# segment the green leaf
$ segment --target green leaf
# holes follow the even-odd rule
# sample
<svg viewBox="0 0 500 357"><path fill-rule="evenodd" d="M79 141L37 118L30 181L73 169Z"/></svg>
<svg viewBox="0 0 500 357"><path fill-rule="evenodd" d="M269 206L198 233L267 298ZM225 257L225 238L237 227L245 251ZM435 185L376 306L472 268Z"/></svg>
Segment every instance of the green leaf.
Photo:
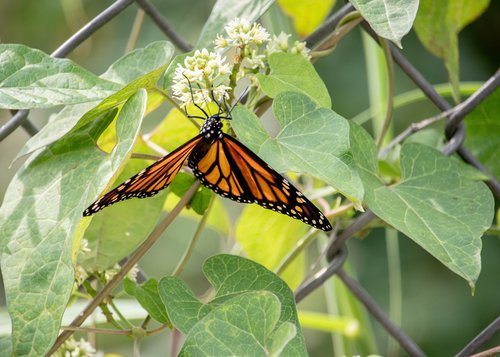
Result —
<svg viewBox="0 0 500 357"><path fill-rule="evenodd" d="M489 0L442 0L438 1L430 0L421 0L418 14L415 23L415 30L421 42L431 53L444 60L452 86L454 98L456 102L460 102L459 79L459 63L458 34L465 26L473 21L485 11L489 4Z"/></svg>
<svg viewBox="0 0 500 357"><path fill-rule="evenodd" d="M173 325L180 331L186 334L205 316L214 309L215 305L211 304L204 304L200 302L184 281L176 277L165 277L160 280L158 287L158 291L165 307L169 318Z"/></svg>
<svg viewBox="0 0 500 357"><path fill-rule="evenodd" d="M164 41L156 41L143 48L136 49L128 53L119 59L108 68L100 77L125 86L129 83L159 68L163 68L170 60L175 52L175 48L170 42Z"/></svg>
<svg viewBox="0 0 500 357"><path fill-rule="evenodd" d="M260 16L266 12L269 7L273 2L272 0L218 0L215 4L210 15L203 28L195 48L211 48L215 39L217 34L225 34L224 27L232 20L236 18L243 18L251 22L257 20Z"/></svg>
<svg viewBox="0 0 500 357"><path fill-rule="evenodd" d="M12 352L11 336L0 336L0 351L7 356L11 356Z"/></svg>
<svg viewBox="0 0 500 357"><path fill-rule="evenodd" d="M189 203L190 207L197 213L200 215L204 214L209 204L210 200L212 196L212 192L204 186L199 186L197 191L191 199ZM195 176L180 172L176 177L169 187L171 191L179 197L183 197L196 180Z"/></svg>
<svg viewBox="0 0 500 357"><path fill-rule="evenodd" d="M169 189L177 196L180 197L178 198L183 197L185 193L186 193L196 180L197 179L193 176L186 173L180 172L179 172L173 182L169 185Z"/></svg>
<svg viewBox="0 0 500 357"><path fill-rule="evenodd" d="M494 177L500 178L500 120L498 120L498 113L500 113L500 89L497 89L480 104L466 117L465 124L467 133L465 143L466 147L488 168Z"/></svg>
<svg viewBox="0 0 500 357"><path fill-rule="evenodd" d="M296 245L302 236L306 233L308 226L300 221L279 213L264 209L256 205L246 205L238 220L236 227L235 237L247 257L263 265L271 271L275 270L284 258ZM306 268L303 254L292 262L281 276L293 290L302 282ZM269 239L262 239L265 237Z"/></svg>
<svg viewBox="0 0 500 357"><path fill-rule="evenodd" d="M17 156L18 158L50 144L57 140L72 130L82 117L86 119L80 125L84 125L111 108L122 105L126 100L140 88L144 88L149 91L155 89L158 81L168 64L173 53L173 46L168 42L154 42L145 48L133 51L116 61L101 77L121 83L126 83L132 80L128 85L118 87L119 91L107 97L103 96L97 99L105 99L101 102L94 101L63 108L60 112L52 117L49 122L34 136L28 140Z"/></svg>
<svg viewBox="0 0 500 357"><path fill-rule="evenodd" d="M477 176L464 164L455 159L446 156L434 149L420 144L405 144L401 149L401 181L393 186L384 186L376 174L376 162L375 149L372 139L362 128L353 123L351 130L354 157L360 168L360 175L365 183L366 193L365 199L368 206L376 215L409 237L440 261L451 270L468 281L472 289L480 271L481 236L491 224L493 217L493 198L491 192L484 183L476 180Z"/></svg>
<svg viewBox="0 0 500 357"><path fill-rule="evenodd" d="M46 108L58 105L67 105L95 101L107 96L119 89L118 84L102 79L67 59L53 58L39 50L32 49L24 45L12 44L0 44L0 108L9 109L21 109Z"/></svg>
<svg viewBox="0 0 500 357"><path fill-rule="evenodd" d="M269 63L271 70L270 75L257 74L257 78L265 94L272 98L276 98L279 93L288 91L297 92L307 95L316 102L320 107L331 108L331 100L327 88L310 62L302 56L289 53L273 53L269 58Z"/></svg>
<svg viewBox="0 0 500 357"><path fill-rule="evenodd" d="M280 303L277 297L268 291L256 291L240 295L228 301L215 309L193 327L184 344L179 356L209 355L226 356L279 356L296 334L296 327L289 322L279 323L280 309Z"/></svg>
<svg viewBox="0 0 500 357"><path fill-rule="evenodd" d="M397 46L401 48L401 40L409 31L412 27L417 11L419 4L419 0L407 0L403 1L399 0L351 0L352 4L361 14L365 20L369 23L371 28L380 36L394 42Z"/></svg>
<svg viewBox="0 0 500 357"><path fill-rule="evenodd" d="M84 223L79 227L83 211L102 189L104 185L129 155L140 127L147 103L147 96L145 90L139 90L123 107L116 122L117 132L117 143L111 155L104 155L96 146L97 139L115 117L116 111L109 112L84 126L31 157L18 172L9 185L0 212L0 236L1 266L13 329L13 351L15 355L40 356L45 354L59 333L61 318L73 286L73 270L71 257L72 237L81 235ZM41 294L47 298L41 299Z"/></svg>
<svg viewBox="0 0 500 357"><path fill-rule="evenodd" d="M193 197L190 202L190 206L194 211L200 215L204 214L208 207L213 194L210 189L207 188L203 186L199 187L196 193Z"/></svg>
<svg viewBox="0 0 500 357"><path fill-rule="evenodd" d="M172 323L181 331L188 334L188 340L193 331L199 331L198 324L203 324L204 318L209 318L210 314L220 307L222 312L226 307L232 309L233 299L251 291L267 291L275 295L281 305L281 312L279 316L279 324L290 323L296 328L297 333L284 349L282 355L293 355L302 356L307 354L298 319L292 292L288 286L276 275L259 264L237 256L225 255L218 255L208 259L203 268L205 274L214 288L216 295L212 301L203 305L181 279L173 277L166 277L160 281L158 289ZM256 326L252 326L253 331L262 331L265 327L257 321ZM278 351L281 344L277 340L274 348ZM277 335L286 335L285 331L280 330ZM230 341L226 338L223 342Z"/></svg>
<svg viewBox="0 0 500 357"><path fill-rule="evenodd" d="M144 283L140 285L126 278L123 282L123 286L126 293L136 298L141 305L149 314L153 318L157 321L165 325L171 326L170 320L169 320L164 306L158 292L158 281L154 279L149 279Z"/></svg>
<svg viewBox="0 0 500 357"><path fill-rule="evenodd" d="M310 98L300 93L285 92L279 94L273 102L273 111L281 126L280 132L273 138L265 131L257 117L248 109L241 107L236 107L233 112L232 126L241 141L279 172L293 171L310 174L322 180L337 189L355 203L359 203L363 197L363 186L353 161L350 149L349 128L348 121L330 109L318 107Z"/></svg>

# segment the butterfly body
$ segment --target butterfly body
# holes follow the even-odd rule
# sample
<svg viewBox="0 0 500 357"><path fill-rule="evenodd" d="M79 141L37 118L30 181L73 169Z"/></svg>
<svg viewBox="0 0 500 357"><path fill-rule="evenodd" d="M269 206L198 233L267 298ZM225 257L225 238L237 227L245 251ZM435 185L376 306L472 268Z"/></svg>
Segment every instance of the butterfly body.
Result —
<svg viewBox="0 0 500 357"><path fill-rule="evenodd" d="M279 212L300 220L314 227L327 231L332 229L331 225L323 214L296 188L249 149L227 134L223 132L221 119L231 119L217 114L206 118L199 135L190 140L169 154L129 179L96 201L85 210L83 216L89 216L111 204L133 197L142 198L152 196L167 187L181 168L186 163L203 185L220 195L241 203L256 203L265 208Z"/></svg>

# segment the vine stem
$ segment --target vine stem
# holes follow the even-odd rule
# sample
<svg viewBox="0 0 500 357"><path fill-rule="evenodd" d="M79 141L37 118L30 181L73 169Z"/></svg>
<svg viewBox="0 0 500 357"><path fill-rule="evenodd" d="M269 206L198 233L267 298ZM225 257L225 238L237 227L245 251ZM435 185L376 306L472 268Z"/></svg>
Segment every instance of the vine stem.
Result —
<svg viewBox="0 0 500 357"><path fill-rule="evenodd" d="M192 197L201 183L196 181L167 216L164 219L151 233L148 237L134 252L119 271L70 324L69 328L77 327L81 325L103 301L123 279L134 266L145 254L158 239L165 230L174 220ZM57 338L47 355L50 356L59 348L64 341L72 335L74 331L66 329Z"/></svg>
<svg viewBox="0 0 500 357"><path fill-rule="evenodd" d="M174 270L171 276L179 276L183 271L189 260L200 237L203 232L206 225L207 220L213 206L215 199L215 195L212 194L210 201L206 210L198 225L197 229L186 250L183 256Z"/></svg>
<svg viewBox="0 0 500 357"><path fill-rule="evenodd" d="M133 332L130 330L123 330L105 329L101 328L81 327L66 327L62 326L61 329L70 331L75 332L80 332L97 334L118 335L129 335Z"/></svg>

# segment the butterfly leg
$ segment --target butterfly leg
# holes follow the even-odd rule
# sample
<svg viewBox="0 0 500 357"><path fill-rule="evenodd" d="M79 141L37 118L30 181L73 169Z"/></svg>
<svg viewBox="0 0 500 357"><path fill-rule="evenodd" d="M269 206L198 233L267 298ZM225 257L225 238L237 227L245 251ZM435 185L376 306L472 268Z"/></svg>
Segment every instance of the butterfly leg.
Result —
<svg viewBox="0 0 500 357"><path fill-rule="evenodd" d="M183 73L183 75L186 79L188 83L190 91L192 101L195 106L196 107L201 111L202 111L205 116L206 116L205 118L201 117L191 116L187 115L187 116L192 118L196 118L205 119L210 117L206 111L200 106L195 102L194 97L192 86L190 81ZM187 112L185 113L187 114Z"/></svg>

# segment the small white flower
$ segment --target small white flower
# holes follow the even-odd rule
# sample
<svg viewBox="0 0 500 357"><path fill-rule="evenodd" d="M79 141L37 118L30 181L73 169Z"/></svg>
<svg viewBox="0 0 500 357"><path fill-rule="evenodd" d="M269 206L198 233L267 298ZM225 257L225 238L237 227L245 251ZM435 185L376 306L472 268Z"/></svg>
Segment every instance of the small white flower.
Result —
<svg viewBox="0 0 500 357"><path fill-rule="evenodd" d="M266 56L262 54L259 54L257 50L252 50L248 57L247 55L245 58L247 62L246 67L253 68L251 69L260 68L265 68L265 65L264 60Z"/></svg>
<svg viewBox="0 0 500 357"><path fill-rule="evenodd" d="M75 273L74 277L75 281L78 286L82 285L84 281L88 278L89 275L87 271L80 265L76 265L75 268Z"/></svg>
<svg viewBox="0 0 500 357"><path fill-rule="evenodd" d="M108 269L104 271L104 277L106 282L108 282L119 272L120 268L121 267L117 264L116 263L113 267Z"/></svg>
<svg viewBox="0 0 500 357"><path fill-rule="evenodd" d="M136 263L132 268L127 274L127 277L131 280L135 282L137 282L137 277L139 270L138 266Z"/></svg>
<svg viewBox="0 0 500 357"><path fill-rule="evenodd" d="M266 47L266 52L269 56L271 53L280 52L287 52L289 48L288 38L292 35L281 32L278 36L274 35L273 36L273 37L269 42Z"/></svg>
<svg viewBox="0 0 500 357"><path fill-rule="evenodd" d="M236 47L242 47L247 45L254 44L259 46L265 42L269 41L269 34L260 24L256 23L251 23L245 19L234 18L226 27L225 25L225 30L229 38L225 41L230 45ZM216 41L219 43L223 42L218 38Z"/></svg>
<svg viewBox="0 0 500 357"><path fill-rule="evenodd" d="M219 49L220 48L224 48L229 46L229 44L226 38L224 38L221 34L217 34L216 38L214 41L215 47Z"/></svg>

